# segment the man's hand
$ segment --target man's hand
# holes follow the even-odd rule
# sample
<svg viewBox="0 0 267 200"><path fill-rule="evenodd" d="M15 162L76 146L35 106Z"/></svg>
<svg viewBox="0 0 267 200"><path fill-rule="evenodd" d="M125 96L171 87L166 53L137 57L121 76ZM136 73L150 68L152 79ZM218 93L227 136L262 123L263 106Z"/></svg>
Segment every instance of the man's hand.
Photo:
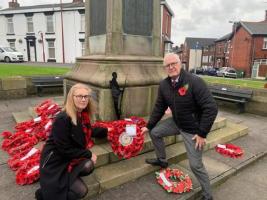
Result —
<svg viewBox="0 0 267 200"><path fill-rule="evenodd" d="M97 157L96 155L92 153L91 161L92 160L95 166L96 163Z"/></svg>
<svg viewBox="0 0 267 200"><path fill-rule="evenodd" d="M141 127L141 134L145 135L143 134L145 134L149 131L147 127L143 127L142 129Z"/></svg>
<svg viewBox="0 0 267 200"><path fill-rule="evenodd" d="M200 136L196 134L192 139L192 140L196 140L195 147L195 149L199 149L199 150L203 149L203 148L206 143L206 139L201 137L202 136Z"/></svg>

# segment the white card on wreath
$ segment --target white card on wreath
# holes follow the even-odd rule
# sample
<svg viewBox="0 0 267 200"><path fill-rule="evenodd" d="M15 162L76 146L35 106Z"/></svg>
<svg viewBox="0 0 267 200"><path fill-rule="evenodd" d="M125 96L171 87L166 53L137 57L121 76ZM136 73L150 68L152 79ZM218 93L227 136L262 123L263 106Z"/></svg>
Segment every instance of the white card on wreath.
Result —
<svg viewBox="0 0 267 200"><path fill-rule="evenodd" d="M136 124L127 124L126 127L126 133L128 136L132 136L132 137L136 136Z"/></svg>

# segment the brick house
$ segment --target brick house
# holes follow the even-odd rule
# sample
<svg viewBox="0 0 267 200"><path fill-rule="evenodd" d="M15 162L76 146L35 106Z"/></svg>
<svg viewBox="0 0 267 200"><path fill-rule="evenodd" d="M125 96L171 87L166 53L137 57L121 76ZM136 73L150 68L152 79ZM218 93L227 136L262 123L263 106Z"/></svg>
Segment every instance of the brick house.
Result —
<svg viewBox="0 0 267 200"><path fill-rule="evenodd" d="M258 22L247 22L241 21L237 23L234 31L230 38L231 42L231 47L229 50L229 66L232 66L238 70L241 70L245 72L245 77L260 78L264 79L267 75L267 10L266 12L266 16L264 21Z"/></svg>
<svg viewBox="0 0 267 200"><path fill-rule="evenodd" d="M218 68L222 67L229 66L229 55L230 41L230 37L231 37L233 33L230 33L220 38L215 41L215 54L214 67Z"/></svg>
<svg viewBox="0 0 267 200"><path fill-rule="evenodd" d="M215 59L215 43L210 43L212 44L209 44L205 46L203 46L202 51L201 67L203 68L208 67L214 67Z"/></svg>
<svg viewBox="0 0 267 200"><path fill-rule="evenodd" d="M161 17L162 23L161 21L162 27L161 26L162 30L161 33L162 49L163 55L172 51L172 46L173 42L171 40L171 31L172 17L174 17L174 14L172 10L168 4L165 0L161 0Z"/></svg>
<svg viewBox="0 0 267 200"><path fill-rule="evenodd" d="M197 68L205 65L206 66L212 66L211 63L213 63L214 53L214 43L216 39L217 38L198 38L186 37L183 46L182 53L180 52L179 54L181 58L183 65L185 65L185 69L189 71L195 68ZM205 56L204 59L204 63L203 60L203 56Z"/></svg>

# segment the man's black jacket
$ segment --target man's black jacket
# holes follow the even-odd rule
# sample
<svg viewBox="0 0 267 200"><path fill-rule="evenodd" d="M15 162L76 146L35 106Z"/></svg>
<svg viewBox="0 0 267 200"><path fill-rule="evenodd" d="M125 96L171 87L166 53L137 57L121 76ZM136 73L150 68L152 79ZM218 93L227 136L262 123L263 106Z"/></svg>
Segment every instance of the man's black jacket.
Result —
<svg viewBox="0 0 267 200"><path fill-rule="evenodd" d="M205 139L209 132L218 112L217 105L210 92L203 80L197 76L191 74L181 69L179 80L174 89L171 83L171 79L168 77L160 82L157 99L149 121L146 127L151 130L163 116L167 108L170 107L172 112L173 118L178 127L184 131L193 134L197 134ZM184 96L182 90L186 90Z"/></svg>

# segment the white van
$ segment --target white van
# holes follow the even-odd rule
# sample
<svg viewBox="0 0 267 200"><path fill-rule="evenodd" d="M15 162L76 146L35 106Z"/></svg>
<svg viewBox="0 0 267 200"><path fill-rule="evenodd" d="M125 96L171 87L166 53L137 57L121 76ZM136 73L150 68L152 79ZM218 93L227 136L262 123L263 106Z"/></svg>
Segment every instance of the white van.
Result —
<svg viewBox="0 0 267 200"><path fill-rule="evenodd" d="M23 54L19 52L12 48L8 47L4 47L0 46L0 61L11 62L23 62L24 60Z"/></svg>

